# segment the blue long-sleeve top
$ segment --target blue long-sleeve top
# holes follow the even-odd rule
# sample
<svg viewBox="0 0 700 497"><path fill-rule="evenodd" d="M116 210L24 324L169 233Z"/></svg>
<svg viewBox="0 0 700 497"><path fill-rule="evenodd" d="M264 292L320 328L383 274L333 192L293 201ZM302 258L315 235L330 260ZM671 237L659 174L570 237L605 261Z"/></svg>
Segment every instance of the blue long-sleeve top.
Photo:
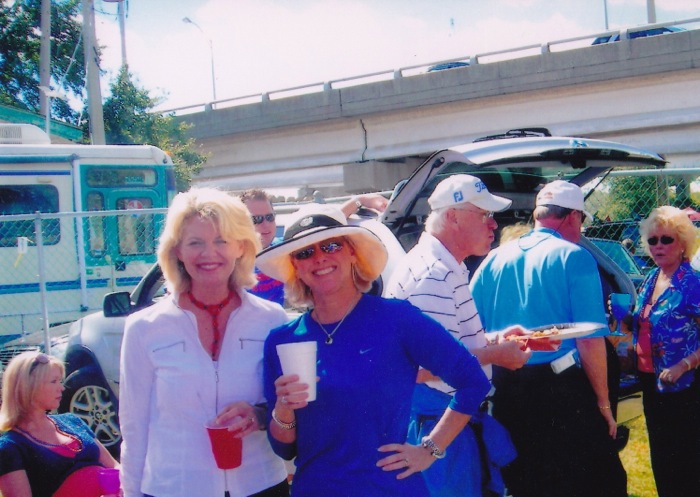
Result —
<svg viewBox="0 0 700 497"><path fill-rule="evenodd" d="M295 444L284 444L269 436L274 452L287 459L296 458L297 469L291 495L316 496L425 496L429 494L419 473L402 480L396 480L397 471L384 471L376 466L378 460L388 455L377 450L380 446L391 443L405 443L412 397L419 365L424 367L457 389L449 407L461 413L474 414L491 387L476 358L438 323L408 302L364 295L336 332L332 345L325 344L326 335L308 313L272 331L264 345L264 388L270 411L276 402L274 382L282 373L276 350L276 344L291 342L314 341L318 342L317 383L317 399L304 408L295 411L297 423ZM336 324L327 324L325 329L332 330Z"/></svg>

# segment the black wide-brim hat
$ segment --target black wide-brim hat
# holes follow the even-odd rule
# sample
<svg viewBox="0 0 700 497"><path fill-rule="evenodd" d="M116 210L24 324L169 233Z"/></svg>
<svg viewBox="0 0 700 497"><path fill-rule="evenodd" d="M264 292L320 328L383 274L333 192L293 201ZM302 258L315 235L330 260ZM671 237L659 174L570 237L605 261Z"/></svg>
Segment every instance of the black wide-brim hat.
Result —
<svg viewBox="0 0 700 497"><path fill-rule="evenodd" d="M309 204L298 210L290 220L290 224L285 230L282 243L271 246L259 253L256 259L256 266L267 276L286 283L294 277L295 271L291 259L291 254L304 248L329 239L341 237L350 239L354 247L357 259L365 274L371 280L376 279L384 268L388 257L386 248L380 239L371 231L360 226L348 225L346 217L338 206L327 204Z"/></svg>

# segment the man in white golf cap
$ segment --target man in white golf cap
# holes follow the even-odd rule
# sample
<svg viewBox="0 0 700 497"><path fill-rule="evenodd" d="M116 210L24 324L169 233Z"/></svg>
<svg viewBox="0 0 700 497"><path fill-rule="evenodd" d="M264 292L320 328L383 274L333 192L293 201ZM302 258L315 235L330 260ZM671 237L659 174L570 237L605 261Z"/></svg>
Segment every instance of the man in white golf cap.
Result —
<svg viewBox="0 0 700 497"><path fill-rule="evenodd" d="M565 323L589 322L601 323L598 331L584 338L562 340L559 350L547 352L534 351L524 368L514 371L494 367L494 415L509 431L519 455L504 471L506 484L513 497L627 497L626 476L615 446L616 423L611 412L607 382L607 369L604 336L608 333L600 278L595 258L579 244L583 219L590 216L584 207L584 196L579 186L559 180L543 186L536 199L534 230L492 251L475 272L470 287L481 317L487 329L496 329L517 323L530 328Z"/></svg>
<svg viewBox="0 0 700 497"><path fill-rule="evenodd" d="M496 364L512 370L521 367L531 355L530 351L522 350L516 341L507 341L487 346L487 338L468 287L469 272L463 261L470 255L483 256L489 252L497 225L492 214L510 208L511 200L491 194L482 180L473 176L461 174L451 176L438 184L428 201L432 211L426 222L426 228L419 241L396 268L388 285L388 295L409 301L440 323L477 357L487 377L491 379L491 365ZM473 416L471 422L453 442L445 458L436 462L423 473L433 497L458 495L485 496L494 490L503 492L497 468L486 471L482 470L490 464L480 452L482 424L487 415ZM429 371L421 370L414 395L411 427L409 431L409 440L419 440L432 429L439 418L437 414L450 403L452 390L438 378L432 376ZM489 417L485 422L492 428L497 424ZM493 440L486 439L485 443L490 444Z"/></svg>

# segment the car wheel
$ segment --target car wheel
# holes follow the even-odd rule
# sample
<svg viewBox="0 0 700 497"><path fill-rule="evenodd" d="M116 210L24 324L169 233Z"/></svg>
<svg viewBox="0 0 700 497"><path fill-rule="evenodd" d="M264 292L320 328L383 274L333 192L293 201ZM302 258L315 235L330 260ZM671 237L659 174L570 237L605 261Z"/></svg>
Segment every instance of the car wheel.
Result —
<svg viewBox="0 0 700 497"><path fill-rule="evenodd" d="M91 430L95 433L96 437L115 457L119 455L119 450L122 437L119 425L117 409L106 386L87 377L79 377L69 385L64 393L61 412L69 412L84 420Z"/></svg>

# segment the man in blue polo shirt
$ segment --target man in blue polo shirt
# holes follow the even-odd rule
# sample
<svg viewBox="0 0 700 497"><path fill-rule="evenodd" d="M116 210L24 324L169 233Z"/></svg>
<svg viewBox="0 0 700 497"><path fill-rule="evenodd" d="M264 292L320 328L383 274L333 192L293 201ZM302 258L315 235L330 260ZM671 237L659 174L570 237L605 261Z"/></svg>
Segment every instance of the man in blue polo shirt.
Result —
<svg viewBox="0 0 700 497"><path fill-rule="evenodd" d="M483 323L487 329L500 329L516 323L529 328L559 323L586 322L601 323L601 329L589 337L563 341L559 350L552 352L534 352L524 367L515 371L494 367L494 416L509 429L519 457L502 473L513 497L627 497L626 476L615 447L616 423L610 408L604 335L608 333L600 278L595 258L579 244L583 219L591 216L585 211L583 194L578 186L564 181L555 181L546 185L538 194L534 213L536 229L492 251L476 271L470 287Z"/></svg>

